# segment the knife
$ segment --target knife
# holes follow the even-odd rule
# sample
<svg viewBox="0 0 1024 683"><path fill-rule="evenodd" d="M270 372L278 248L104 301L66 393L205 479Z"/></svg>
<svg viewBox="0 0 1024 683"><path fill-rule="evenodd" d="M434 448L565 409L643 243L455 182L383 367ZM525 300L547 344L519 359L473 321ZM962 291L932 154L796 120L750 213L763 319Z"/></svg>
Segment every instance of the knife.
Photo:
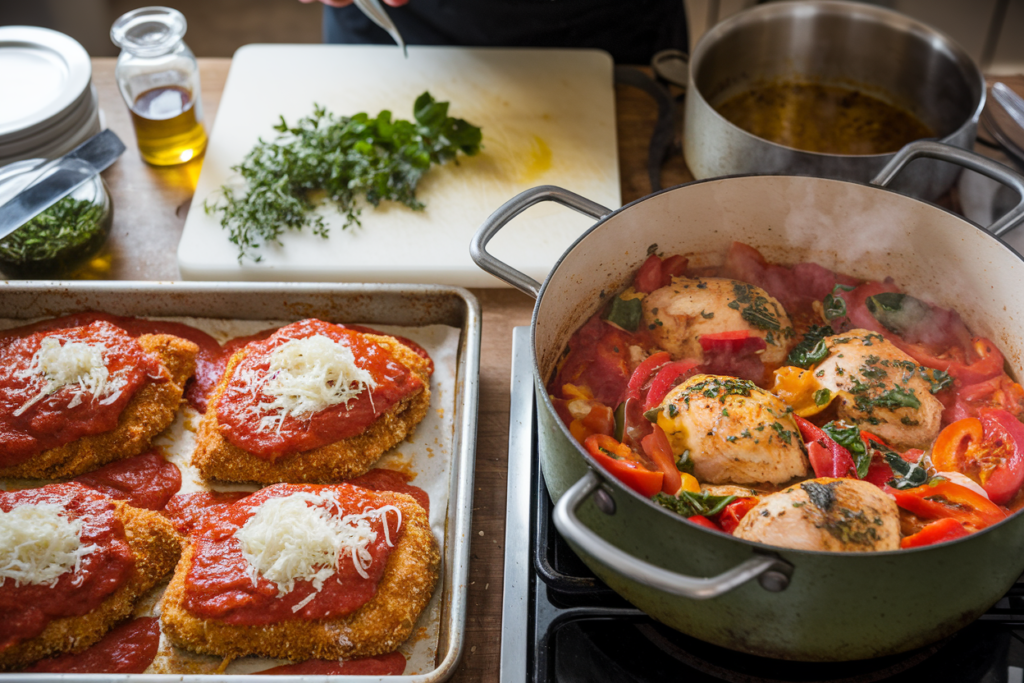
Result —
<svg viewBox="0 0 1024 683"><path fill-rule="evenodd" d="M386 12L380 0L354 0L354 3L360 11L391 36L394 41L403 49L403 53L406 58L408 57L407 47L400 33L395 25Z"/></svg>
<svg viewBox="0 0 1024 683"><path fill-rule="evenodd" d="M127 148L114 132L108 129L97 134L59 159L44 162L24 174L19 174L16 178L30 175L33 179L0 207L0 239L8 235L73 191L94 176L109 167ZM7 193L10 188L0 187L0 192Z"/></svg>

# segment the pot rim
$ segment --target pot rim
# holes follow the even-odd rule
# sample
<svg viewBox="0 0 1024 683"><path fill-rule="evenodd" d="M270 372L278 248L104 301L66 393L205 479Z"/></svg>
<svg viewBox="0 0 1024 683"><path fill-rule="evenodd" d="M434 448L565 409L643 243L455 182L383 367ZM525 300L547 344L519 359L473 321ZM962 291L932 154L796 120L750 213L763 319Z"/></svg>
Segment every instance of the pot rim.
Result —
<svg viewBox="0 0 1024 683"><path fill-rule="evenodd" d="M961 46L944 33L905 14L881 7L843 0L818 0L812 3L801 0L787 0L755 6L732 15L705 32L694 47L688 63L689 86L686 97L696 96L712 113L715 118L737 135L781 151L806 155L810 158L882 160L891 158L896 152L876 154L839 154L816 152L783 145L755 135L732 123L711 106L698 87L696 71L706 52L737 26L752 21L751 17L763 20L797 14L833 14L854 17L869 17L895 29L924 36L933 44L937 43L954 57L959 64L969 72L964 74L980 92L972 114L954 130L940 138L930 138L946 144L977 124L987 101L987 85L981 70Z"/></svg>
<svg viewBox="0 0 1024 683"><path fill-rule="evenodd" d="M831 183L843 183L893 194L907 200L921 203L946 213L995 241L1024 264L1024 256L978 224L930 201L910 196L889 188L848 180L833 179L807 175L785 175L739 174L693 181L658 191L635 200L600 218L571 244L552 266L539 289L531 317L530 334L530 348L535 383L540 382L543 407L552 415L557 414L546 390L546 382L542 378L537 355L536 329L539 309L553 275L583 240L609 220L639 204L662 194L697 185L746 178L800 178ZM561 419L555 419L563 435L584 459L587 464L603 482L655 509L674 523L680 523L699 531L746 545L752 550L763 552L804 554L814 556L871 558L904 555L910 552L925 552L968 541L1005 525L1019 515L1024 515L1024 509L1010 514L1004 520L962 538L922 547L884 551L858 552L822 551L781 547L735 537L690 523L684 518L634 491L609 474L582 446L572 435ZM1016 229L1024 229L1022 224Z"/></svg>

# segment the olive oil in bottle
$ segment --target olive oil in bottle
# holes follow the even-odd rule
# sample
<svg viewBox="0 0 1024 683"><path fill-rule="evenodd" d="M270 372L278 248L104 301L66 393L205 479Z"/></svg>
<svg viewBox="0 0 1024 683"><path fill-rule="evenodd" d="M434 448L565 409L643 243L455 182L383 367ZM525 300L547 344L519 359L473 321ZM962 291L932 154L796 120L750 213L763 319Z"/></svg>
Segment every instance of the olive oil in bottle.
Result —
<svg viewBox="0 0 1024 683"><path fill-rule="evenodd" d="M206 147L207 138L202 124L198 117L190 91L180 86L166 86L149 89L137 96L130 110L140 152L144 160L151 164L161 166L185 162L201 154Z"/></svg>
<svg viewBox="0 0 1024 683"><path fill-rule="evenodd" d="M196 59L183 40L187 23L181 12L165 7L144 7L127 13L116 21L111 30L111 40L122 48L115 72L118 85L131 115L141 156L149 165L164 166L185 163L202 154L207 144L207 137L203 127L198 66Z"/></svg>

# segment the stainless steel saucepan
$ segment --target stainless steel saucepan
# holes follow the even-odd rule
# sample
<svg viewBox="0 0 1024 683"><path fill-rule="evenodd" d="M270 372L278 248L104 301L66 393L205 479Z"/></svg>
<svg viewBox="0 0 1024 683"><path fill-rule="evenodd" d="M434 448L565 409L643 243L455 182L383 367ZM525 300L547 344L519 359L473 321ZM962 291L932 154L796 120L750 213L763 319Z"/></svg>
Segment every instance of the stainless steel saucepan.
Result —
<svg viewBox="0 0 1024 683"><path fill-rule="evenodd" d="M686 163L696 179L748 173L805 175L868 182L893 158L893 154L857 155L824 154L799 150L762 139L729 122L714 109L724 101L758 83L791 80L852 87L877 96L913 114L935 132L940 142L965 149L973 148L979 116L985 104L985 83L981 72L968 55L947 36L903 14L858 2L802 2L771 2L733 15L707 32L696 45L690 58L683 141ZM955 182L960 168L940 161L916 161L894 184L896 190L927 199L937 198Z"/></svg>

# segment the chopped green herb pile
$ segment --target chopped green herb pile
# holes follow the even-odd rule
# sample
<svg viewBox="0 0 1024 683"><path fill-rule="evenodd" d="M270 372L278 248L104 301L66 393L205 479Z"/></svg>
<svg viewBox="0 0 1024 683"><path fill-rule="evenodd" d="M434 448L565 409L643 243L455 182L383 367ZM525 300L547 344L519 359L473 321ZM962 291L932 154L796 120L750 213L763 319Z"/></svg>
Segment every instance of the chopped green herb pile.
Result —
<svg viewBox="0 0 1024 683"><path fill-rule="evenodd" d="M375 207L383 200L397 201L416 211L425 207L414 195L418 182L431 166L455 159L459 152L473 156L480 150L481 130L462 119L448 116L448 103L437 101L426 91L414 101L414 121L392 120L390 111L383 110L374 118L365 113L337 117L317 104L312 115L301 119L291 128L282 117L275 129L280 134L271 142L260 140L239 166L232 167L247 182L244 192L223 185L219 201L203 203L207 213L219 212L221 225L239 250L239 261L246 257L260 261L259 250L268 243L278 243L285 230L311 229L315 235L326 238L329 232L322 216L312 213L316 203L311 193L322 190L344 216L343 228L360 224L357 200L360 196Z"/></svg>
<svg viewBox="0 0 1024 683"><path fill-rule="evenodd" d="M103 205L69 196L60 200L0 241L0 260L13 265L23 266L34 263L75 257L96 239L103 230Z"/></svg>

